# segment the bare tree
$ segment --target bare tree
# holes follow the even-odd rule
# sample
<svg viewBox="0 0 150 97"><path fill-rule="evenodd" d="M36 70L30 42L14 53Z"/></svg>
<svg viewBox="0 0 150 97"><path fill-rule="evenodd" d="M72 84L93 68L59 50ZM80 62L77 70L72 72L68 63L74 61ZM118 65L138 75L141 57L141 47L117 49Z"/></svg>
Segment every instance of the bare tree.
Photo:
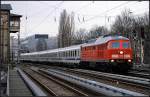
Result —
<svg viewBox="0 0 150 97"><path fill-rule="evenodd" d="M130 37L129 35L131 31L132 33L132 26L134 19L132 15L131 16L131 12L130 9L126 9L120 14L122 15L117 16L115 21L111 27L112 32L114 32L118 34L123 36Z"/></svg>
<svg viewBox="0 0 150 97"><path fill-rule="evenodd" d="M66 11L67 10L63 10L63 13L62 11L60 18L59 27L58 42L58 47L63 47L70 46L72 43L72 36L75 28L74 19L74 15L72 12L71 15L68 15Z"/></svg>
<svg viewBox="0 0 150 97"><path fill-rule="evenodd" d="M108 34L108 29L103 26L95 26L89 31L87 39L91 39L98 38L98 37L103 35Z"/></svg>
<svg viewBox="0 0 150 97"><path fill-rule="evenodd" d="M87 35L86 31L87 33L86 29L80 28L82 29L80 29L73 34L73 44L80 44L85 42Z"/></svg>

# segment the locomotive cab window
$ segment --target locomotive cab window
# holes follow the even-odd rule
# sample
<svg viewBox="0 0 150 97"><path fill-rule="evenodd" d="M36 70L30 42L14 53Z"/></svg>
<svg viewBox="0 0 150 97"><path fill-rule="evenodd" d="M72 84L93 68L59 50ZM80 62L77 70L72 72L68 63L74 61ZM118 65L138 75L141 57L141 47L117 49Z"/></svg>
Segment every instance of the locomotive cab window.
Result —
<svg viewBox="0 0 150 97"><path fill-rule="evenodd" d="M119 42L112 42L112 46L110 47L115 48L119 48Z"/></svg>
<svg viewBox="0 0 150 97"><path fill-rule="evenodd" d="M123 42L122 44L123 48L129 48L129 43L127 42Z"/></svg>

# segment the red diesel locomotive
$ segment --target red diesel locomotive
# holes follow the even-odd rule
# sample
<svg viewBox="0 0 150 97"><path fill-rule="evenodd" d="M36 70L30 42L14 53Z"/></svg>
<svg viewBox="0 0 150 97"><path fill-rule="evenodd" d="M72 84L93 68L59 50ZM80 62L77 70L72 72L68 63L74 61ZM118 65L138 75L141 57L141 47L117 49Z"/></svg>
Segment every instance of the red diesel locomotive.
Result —
<svg viewBox="0 0 150 97"><path fill-rule="evenodd" d="M132 52L131 45L129 39L121 36L102 36L97 39L95 43L87 44L82 45L81 50L81 60L83 65L97 67L101 68L106 71L118 71L125 72L129 70L132 66Z"/></svg>

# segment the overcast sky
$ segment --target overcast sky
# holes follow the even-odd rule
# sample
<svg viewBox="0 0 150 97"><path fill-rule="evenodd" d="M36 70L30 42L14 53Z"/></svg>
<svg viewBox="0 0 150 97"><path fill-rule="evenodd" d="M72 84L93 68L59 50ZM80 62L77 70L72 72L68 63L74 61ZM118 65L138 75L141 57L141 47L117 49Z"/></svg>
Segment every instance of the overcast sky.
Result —
<svg viewBox="0 0 150 97"><path fill-rule="evenodd" d="M81 28L84 28L88 30L92 28L92 27L96 25L101 26L105 26L109 29L111 24L114 22L116 16L120 14L125 9L130 9L132 13L132 15L139 16L143 15L145 12L149 13L149 1L144 1L140 2L136 1L90 1L2 1L2 4L11 4L12 8L11 13L19 14L23 16L21 19L21 37L24 38L31 35L38 34L49 34L49 38L51 36L55 36L58 34L58 30L60 13L61 13L63 9L66 9L68 14L69 14L74 11L75 17L75 30L77 30ZM85 23L83 20L84 17Z"/></svg>

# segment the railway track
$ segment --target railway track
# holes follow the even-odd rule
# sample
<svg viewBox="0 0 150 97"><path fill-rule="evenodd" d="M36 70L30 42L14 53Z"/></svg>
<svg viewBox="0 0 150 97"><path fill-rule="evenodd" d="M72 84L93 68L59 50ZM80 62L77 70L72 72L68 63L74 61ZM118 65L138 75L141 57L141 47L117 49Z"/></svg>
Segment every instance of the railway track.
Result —
<svg viewBox="0 0 150 97"><path fill-rule="evenodd" d="M82 78L84 78L99 82L106 83L106 84L121 88L122 88L133 91L147 95L149 95L149 80L147 79L143 80L142 78L138 78L127 76L119 75L115 74L111 74L102 72L98 72L89 70L77 69L62 68L58 67L44 66L39 66L39 68L43 68L48 70L50 68L56 70L58 70L65 73L70 74L81 77ZM145 83L146 81L146 85ZM144 84L141 84L142 83Z"/></svg>
<svg viewBox="0 0 150 97"><path fill-rule="evenodd" d="M100 82L108 84L114 86L127 89L133 91L141 93L148 95L149 95L149 79L145 79L134 77L120 75L116 74L112 74L100 72L93 71L80 69L76 69L60 68L54 68L52 69L58 70L62 72L63 72L74 75L89 79Z"/></svg>
<svg viewBox="0 0 150 97"><path fill-rule="evenodd" d="M50 76L54 76L60 79L65 79L65 80L70 82L81 86L82 87L84 87L90 90L95 92L100 93L106 96L146 96L146 95L136 92L131 91L124 89L116 87L102 83L96 81L83 78L69 74L63 72L57 71L59 70L50 69L46 70L44 69L40 69L41 71L50 75Z"/></svg>
<svg viewBox="0 0 150 97"><path fill-rule="evenodd" d="M133 71L129 71L131 72L127 72L129 73L125 75L131 76L143 78L150 79L150 74L147 72L143 72Z"/></svg>
<svg viewBox="0 0 150 97"><path fill-rule="evenodd" d="M27 68L29 69L24 69L25 72L33 79L43 87L44 87L44 89L50 94L48 95L55 96L89 96L89 94L87 93L81 92L83 91L78 90L75 88L68 85L62 81L59 80L53 77L47 75L41 72L36 69L31 68L33 69Z"/></svg>
<svg viewBox="0 0 150 97"><path fill-rule="evenodd" d="M149 71L143 71L135 69L130 70L128 73L124 74L121 75L123 75L135 77L137 77L149 79L150 77ZM44 68L51 68L52 66L46 65L42 65L41 67L41 64L37 64L37 67ZM32 64L28 65L30 64L28 64L25 65L32 66L36 66ZM105 72L100 72L103 73L107 73ZM92 69L94 72L95 70ZM58 66L53 66L55 67L56 67ZM90 70L91 70L91 69L87 69ZM117 73L112 73L115 74ZM84 68L84 70L85 70L85 69ZM98 72L99 72L99 71L98 70Z"/></svg>

